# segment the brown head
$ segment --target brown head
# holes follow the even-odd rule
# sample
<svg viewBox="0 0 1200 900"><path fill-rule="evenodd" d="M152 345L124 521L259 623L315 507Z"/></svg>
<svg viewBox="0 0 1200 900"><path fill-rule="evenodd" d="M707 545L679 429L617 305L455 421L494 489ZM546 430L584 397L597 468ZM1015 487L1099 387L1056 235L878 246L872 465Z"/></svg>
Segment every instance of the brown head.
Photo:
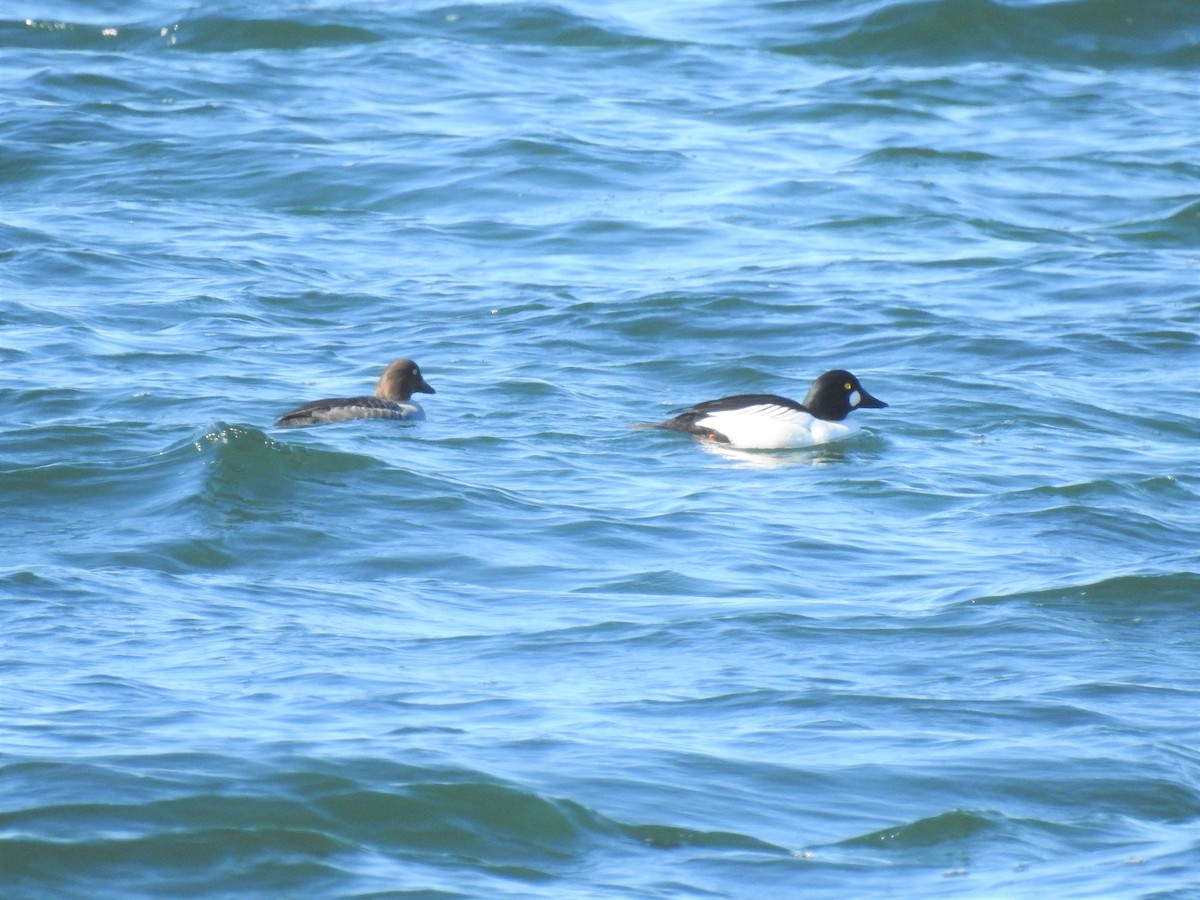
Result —
<svg viewBox="0 0 1200 900"><path fill-rule="evenodd" d="M396 360L389 364L378 381L374 391L374 397L394 401L408 401L414 392L419 392L432 394L436 391L426 383L417 365L413 360L405 358Z"/></svg>

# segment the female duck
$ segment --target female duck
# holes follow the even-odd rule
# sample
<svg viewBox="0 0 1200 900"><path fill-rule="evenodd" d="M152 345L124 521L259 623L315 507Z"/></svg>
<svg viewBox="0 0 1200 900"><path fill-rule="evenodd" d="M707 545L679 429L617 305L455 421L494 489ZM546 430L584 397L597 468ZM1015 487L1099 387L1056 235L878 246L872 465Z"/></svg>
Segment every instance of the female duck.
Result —
<svg viewBox="0 0 1200 900"><path fill-rule="evenodd" d="M303 426L373 418L411 420L424 420L425 414L420 404L410 399L414 392L434 394L434 389L426 383L416 363L410 359L397 359L387 366L376 385L373 396L324 399L307 403L283 415L275 424L279 426Z"/></svg>
<svg viewBox="0 0 1200 900"><path fill-rule="evenodd" d="M663 422L644 427L681 431L740 449L784 449L810 446L844 438L859 430L855 424L844 422L849 413L858 408L885 408L888 404L870 395L853 374L844 370L832 370L815 379L802 404L779 395L763 394L738 395L700 403Z"/></svg>

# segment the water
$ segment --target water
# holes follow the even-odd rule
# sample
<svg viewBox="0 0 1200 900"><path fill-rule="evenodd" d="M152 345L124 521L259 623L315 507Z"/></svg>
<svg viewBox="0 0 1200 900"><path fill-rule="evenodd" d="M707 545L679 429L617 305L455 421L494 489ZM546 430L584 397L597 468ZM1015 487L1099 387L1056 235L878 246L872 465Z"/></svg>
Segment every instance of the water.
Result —
<svg viewBox="0 0 1200 900"><path fill-rule="evenodd" d="M1196 162L1200 12L1191 2L812 2L395 4L312 2L272 8L223 0L194 8L61 2L0 16L0 499L0 892L6 897L1200 897L1199 555L1200 167ZM786 453L722 453L683 436L628 428L693 402L743 391L801 396L816 373L846 366L891 407L854 413L864 432L839 445ZM366 392L389 359L414 356L438 394L423 399L430 421L276 430L273 418L304 400Z"/></svg>

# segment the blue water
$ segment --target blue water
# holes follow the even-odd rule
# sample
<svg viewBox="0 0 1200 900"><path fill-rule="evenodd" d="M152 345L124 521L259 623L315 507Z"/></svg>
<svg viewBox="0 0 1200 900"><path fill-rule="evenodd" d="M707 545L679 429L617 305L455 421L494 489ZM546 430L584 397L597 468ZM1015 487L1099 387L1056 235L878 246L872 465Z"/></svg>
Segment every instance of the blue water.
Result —
<svg viewBox="0 0 1200 900"><path fill-rule="evenodd" d="M0 14L0 893L3 897L818 897L1200 897L1200 81L1200 7L1183 0L812 0L801 2L384 4L335 0L268 6L221 0L200 5L52 2ZM802 396L815 375L848 367L890 408L854 413L863 430L848 441L805 451L732 453L679 434L630 429L694 402L747 391ZM384 364L411 355L434 387L424 423L366 422L302 430L273 428L275 417L307 399L368 393Z"/></svg>

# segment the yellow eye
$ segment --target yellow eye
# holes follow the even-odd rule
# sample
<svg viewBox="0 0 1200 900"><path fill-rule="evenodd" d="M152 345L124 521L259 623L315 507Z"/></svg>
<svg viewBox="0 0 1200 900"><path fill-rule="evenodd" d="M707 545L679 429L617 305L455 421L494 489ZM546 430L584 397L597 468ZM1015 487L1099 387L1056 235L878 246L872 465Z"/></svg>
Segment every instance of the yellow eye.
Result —
<svg viewBox="0 0 1200 900"><path fill-rule="evenodd" d="M844 389L848 391L852 390L852 385L849 381L844 384Z"/></svg>

